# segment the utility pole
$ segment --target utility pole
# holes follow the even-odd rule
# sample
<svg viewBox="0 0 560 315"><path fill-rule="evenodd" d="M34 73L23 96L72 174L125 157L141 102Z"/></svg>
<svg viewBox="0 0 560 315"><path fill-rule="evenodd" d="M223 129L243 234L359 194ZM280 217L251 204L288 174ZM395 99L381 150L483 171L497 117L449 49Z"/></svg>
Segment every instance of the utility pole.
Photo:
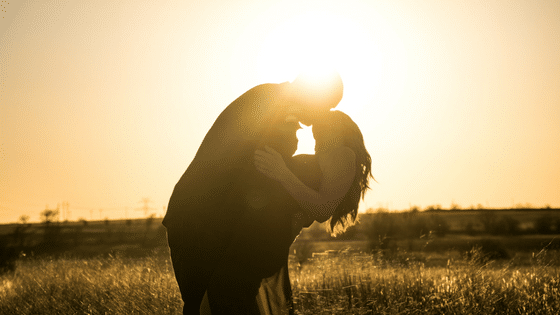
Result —
<svg viewBox="0 0 560 315"><path fill-rule="evenodd" d="M68 201L64 201L63 203L62 201L62 209L63 217L63 221L69 221L70 219L70 215L71 213L69 209L69 205Z"/></svg>
<svg viewBox="0 0 560 315"><path fill-rule="evenodd" d="M141 198L143 199L139 202L144 204L143 205L141 208L137 208L137 210L142 210L144 211L144 215L147 216L147 215L150 210L154 210L155 208L150 207L149 204L151 202L150 198Z"/></svg>

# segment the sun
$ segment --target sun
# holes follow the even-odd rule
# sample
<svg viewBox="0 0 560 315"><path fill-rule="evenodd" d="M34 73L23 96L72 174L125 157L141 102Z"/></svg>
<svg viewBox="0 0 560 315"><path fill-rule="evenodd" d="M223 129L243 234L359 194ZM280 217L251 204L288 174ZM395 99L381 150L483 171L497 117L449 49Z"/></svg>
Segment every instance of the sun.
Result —
<svg viewBox="0 0 560 315"><path fill-rule="evenodd" d="M286 20L278 25L269 32L261 43L256 60L257 74L259 82L273 82L292 81L298 74L305 73L321 74L337 71L342 78L344 86L344 96L337 109L345 112L351 116L359 116L363 105L368 102L366 94L371 93L371 86L375 86L377 78L371 74L379 72L381 60L378 49L364 28L352 20L340 15L323 11L309 11ZM314 153L314 142L310 128L305 128L298 132L299 144L297 153ZM317 80L321 80L321 75L317 75Z"/></svg>
<svg viewBox="0 0 560 315"><path fill-rule="evenodd" d="M335 70L340 74L344 86L343 97L336 109L345 112L361 127L372 123L372 117L376 118L376 128L381 129L390 127L391 122L390 118L404 94L408 75L408 53L398 33L392 24L365 3L349 10L347 6L332 3L320 9L309 7L307 9L275 7L275 14L263 14L246 24L244 29L235 40L230 59L230 82L232 90L231 95L235 96L258 84L292 81L302 72L318 72L326 69ZM308 143L307 148L303 148L301 152L313 152L312 141L299 141ZM300 133L311 136L310 129Z"/></svg>
<svg viewBox="0 0 560 315"><path fill-rule="evenodd" d="M341 74L344 84L344 95L343 100L337 108L346 112L350 115L359 115L360 108L365 103L364 95L371 91L372 81L378 79L372 74L377 73L381 65L380 51L364 28L357 23L343 16L329 12L321 11L310 11L287 20L280 24L267 34L260 47L256 62L258 78L262 82L276 82L292 80L301 72L318 73L334 70Z"/></svg>

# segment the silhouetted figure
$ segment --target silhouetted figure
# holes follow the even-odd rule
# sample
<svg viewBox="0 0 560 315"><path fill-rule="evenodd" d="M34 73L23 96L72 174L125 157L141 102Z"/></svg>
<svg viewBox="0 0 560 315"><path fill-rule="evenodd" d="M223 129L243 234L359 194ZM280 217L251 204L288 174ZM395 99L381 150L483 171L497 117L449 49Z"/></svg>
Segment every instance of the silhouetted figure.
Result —
<svg viewBox="0 0 560 315"><path fill-rule="evenodd" d="M245 185L239 185L245 193L250 191L251 198L245 206L249 209L242 218L232 234L232 239L211 278L208 290L209 306L213 314L261 314L261 309L281 309L283 314L292 308L291 291L287 265L290 246L301 228L309 226L315 219L302 216L297 228L293 226L294 215L302 211L296 200L279 184L259 173L250 175L242 179L257 178L264 188L256 192L252 189L247 190ZM319 189L322 174L314 155L298 155L293 157L289 156L283 158L290 169L306 186ZM256 299L259 294L264 296L260 299ZM261 286L264 279L266 284ZM253 169L249 174L257 171Z"/></svg>
<svg viewBox="0 0 560 315"><path fill-rule="evenodd" d="M176 278L179 285L184 303L184 314L197 314L211 277L232 239L232 234L242 220L256 220L246 214L251 208L256 209L277 199L278 184L256 172L252 164L254 150L268 144L274 147L288 160L297 148L296 132L299 127L297 120L286 121L287 116L292 115L303 121L316 119L338 104L342 96L342 82L337 74L330 84L319 89L303 76L299 76L293 83L265 84L253 88L239 97L221 113L205 137L195 157L175 187L163 223L167 228L169 245ZM258 198L269 200L264 203ZM277 187L269 190L269 185Z"/></svg>
<svg viewBox="0 0 560 315"><path fill-rule="evenodd" d="M294 238L301 228L308 226L314 221L324 222L330 219L330 227L332 231L342 230L355 221L359 202L369 187L367 182L371 176L371 158L365 147L362 135L356 124L344 112L332 111L324 115L321 120L314 122L313 131L316 142L316 155L304 155L287 158L267 145L264 150L257 150L254 157L256 170L268 178L274 180L278 185L265 184L270 190L265 194L273 197L270 202L258 207L253 204L249 205L249 209L232 234L232 239L222 259L222 264L218 265L212 276L208 290L208 301L212 315L223 314L293 314L291 291L287 265L289 250Z"/></svg>

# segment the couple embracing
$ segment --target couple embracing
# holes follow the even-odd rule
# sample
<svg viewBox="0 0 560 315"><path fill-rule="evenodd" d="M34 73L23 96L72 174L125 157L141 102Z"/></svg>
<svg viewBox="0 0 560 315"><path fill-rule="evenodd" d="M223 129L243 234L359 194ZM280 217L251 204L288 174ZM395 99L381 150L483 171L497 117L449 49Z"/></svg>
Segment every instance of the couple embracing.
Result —
<svg viewBox="0 0 560 315"><path fill-rule="evenodd" d="M174 188L163 223L167 230L172 263L184 303L183 314L293 314L291 292L287 264L290 246L302 228L310 226L314 221L327 222L331 231L341 231L355 220L359 202L366 192L371 174L371 158L365 147L361 131L348 115L334 109L342 98L343 87L341 77L335 73L319 80L301 74L292 82L259 85L246 92L229 105L218 117L204 139L195 157ZM299 122L311 126L316 143L314 155L294 155L297 148L296 132L300 127Z"/></svg>

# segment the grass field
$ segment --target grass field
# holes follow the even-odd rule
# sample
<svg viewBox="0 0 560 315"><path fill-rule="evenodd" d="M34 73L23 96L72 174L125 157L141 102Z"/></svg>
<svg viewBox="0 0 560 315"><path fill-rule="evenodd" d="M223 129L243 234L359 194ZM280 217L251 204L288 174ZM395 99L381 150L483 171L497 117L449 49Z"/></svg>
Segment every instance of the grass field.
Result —
<svg viewBox="0 0 560 315"><path fill-rule="evenodd" d="M370 254L343 251L317 254L301 266L295 256L291 256L290 269L294 294L296 314L557 314L560 307L560 257L556 252L542 251L531 256L529 263L518 267L511 261L489 262L480 252L475 250L466 258L454 259L450 258L445 266L429 267L416 256L401 252L391 254L380 252ZM108 255L85 259L66 257L51 259L23 258L17 261L15 272L0 276L0 314L179 314L181 303L178 288L174 279L167 252L163 250L141 258L132 258Z"/></svg>
<svg viewBox="0 0 560 315"><path fill-rule="evenodd" d="M296 314L558 314L560 307L560 210L518 210L489 212L479 211L408 212L388 215L383 212L362 216L361 223L340 238L332 239L322 226L314 225L301 234L292 246L290 269ZM173 274L166 244L165 231L158 220L71 222L26 225L14 224L0 226L0 314L179 314L181 309L180 295ZM515 221L518 229L504 233L483 230L483 222L492 217L496 225ZM449 226L445 235L430 232L404 234L413 229L437 228L443 221ZM466 228L469 222L477 223L469 234ZM544 234L537 228L544 223L549 224Z"/></svg>

